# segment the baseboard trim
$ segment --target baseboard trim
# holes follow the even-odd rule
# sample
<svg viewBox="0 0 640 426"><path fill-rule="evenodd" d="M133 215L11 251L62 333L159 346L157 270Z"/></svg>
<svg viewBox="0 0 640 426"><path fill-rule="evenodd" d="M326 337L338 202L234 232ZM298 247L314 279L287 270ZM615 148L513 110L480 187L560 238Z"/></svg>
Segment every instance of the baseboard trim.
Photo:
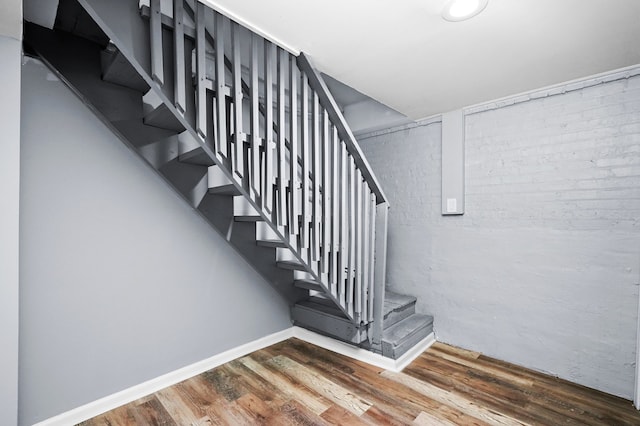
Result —
<svg viewBox="0 0 640 426"><path fill-rule="evenodd" d="M358 348L331 338L299 327L294 326L245 344L139 384L55 416L35 424L34 426L63 426L79 423L195 376L216 367L253 352L294 337L317 346L377 367L399 373L403 369L436 341L433 332L397 360L389 359L364 349Z"/></svg>
<svg viewBox="0 0 640 426"><path fill-rule="evenodd" d="M400 372L423 352L431 346L436 340L433 332L426 337L398 359L394 360L358 347L353 346L320 334L310 331L306 329L294 326L293 336L307 342L323 348L377 367L396 372Z"/></svg>
<svg viewBox="0 0 640 426"><path fill-rule="evenodd" d="M206 359L173 371L158 377L97 400L40 422L33 426L65 426L79 423L158 391L228 362L269 346L281 342L294 336L293 327L269 335L223 352Z"/></svg>

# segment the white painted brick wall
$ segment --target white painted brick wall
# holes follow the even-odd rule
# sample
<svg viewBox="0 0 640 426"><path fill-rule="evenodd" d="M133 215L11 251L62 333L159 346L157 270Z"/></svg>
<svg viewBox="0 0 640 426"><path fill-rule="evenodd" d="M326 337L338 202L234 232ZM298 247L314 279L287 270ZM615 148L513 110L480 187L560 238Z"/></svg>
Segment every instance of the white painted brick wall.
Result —
<svg viewBox="0 0 640 426"><path fill-rule="evenodd" d="M394 289L419 296L418 310L434 314L438 339L475 350L631 399L633 395L638 293L640 277L640 75L595 86L470 115L466 119L466 214L444 217L440 213L440 123L436 123L374 136L360 141L366 155L390 199L388 280Z"/></svg>

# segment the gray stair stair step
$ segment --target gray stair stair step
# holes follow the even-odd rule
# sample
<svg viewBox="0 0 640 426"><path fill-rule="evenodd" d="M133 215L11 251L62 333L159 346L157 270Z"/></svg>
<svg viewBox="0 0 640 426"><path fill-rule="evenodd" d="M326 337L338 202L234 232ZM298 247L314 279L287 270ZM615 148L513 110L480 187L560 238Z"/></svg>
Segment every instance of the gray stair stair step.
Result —
<svg viewBox="0 0 640 426"><path fill-rule="evenodd" d="M208 192L212 194L225 195L230 195L232 196L241 195L241 193L239 189L232 183L228 183L228 184L216 186L216 187L209 188Z"/></svg>
<svg viewBox="0 0 640 426"><path fill-rule="evenodd" d="M138 148L154 143L160 140L166 139L175 135L175 131L145 125L139 117L138 118L116 121L112 121L111 125L134 146Z"/></svg>
<svg viewBox="0 0 640 426"><path fill-rule="evenodd" d="M432 325L433 321L433 317L428 315L418 314L414 314L384 331L383 340L392 344L397 345L412 334L419 330L420 328Z"/></svg>
<svg viewBox="0 0 640 426"><path fill-rule="evenodd" d="M383 335L382 344L383 356L390 357L396 359L400 357L415 345L430 334L433 330L433 316L418 314L413 314L384 331Z"/></svg>
<svg viewBox="0 0 640 426"><path fill-rule="evenodd" d="M210 166L214 165L214 161L211 158L203 149L199 147L194 149L187 152L182 153L178 156L180 161L192 164L199 165Z"/></svg>
<svg viewBox="0 0 640 426"><path fill-rule="evenodd" d="M208 169L208 192L212 194L236 196L241 195L240 189L236 185L234 181L228 177L220 167L210 167Z"/></svg>
<svg viewBox="0 0 640 426"><path fill-rule="evenodd" d="M156 108L145 114L144 120L143 121L145 125L151 126L174 131L180 133L184 131L184 128L180 122L170 110L169 110L165 104L161 104Z"/></svg>
<svg viewBox="0 0 640 426"><path fill-rule="evenodd" d="M385 314L393 310L416 302L417 298L415 296L405 295L387 290L385 292L385 302L384 304Z"/></svg>
<svg viewBox="0 0 640 426"><path fill-rule="evenodd" d="M257 222L265 220L259 215L239 215L234 217L234 220L238 222Z"/></svg>
<svg viewBox="0 0 640 426"><path fill-rule="evenodd" d="M316 282L316 281L304 279L299 279L301 280L296 280L294 281L294 285L299 288L301 288L309 290L319 291L323 291L323 288L320 283Z"/></svg>
<svg viewBox="0 0 640 426"><path fill-rule="evenodd" d="M345 317L339 309L309 301L306 301L295 304L291 311L291 314L294 324L340 340L354 344L358 344L366 339L366 329L358 327Z"/></svg>
<svg viewBox="0 0 640 426"><path fill-rule="evenodd" d="M313 295L315 296L310 296L307 300L308 302L317 304L318 305L323 305L330 308L338 310L339 309L332 300L322 295ZM339 315L344 315L341 310Z"/></svg>
<svg viewBox="0 0 640 426"><path fill-rule="evenodd" d="M138 73L135 69L128 61L121 52L111 45L101 52L102 79L108 82L120 85L137 90L143 93L147 92L150 87L142 77Z"/></svg>
<svg viewBox="0 0 640 426"><path fill-rule="evenodd" d="M321 299L316 297L312 297L307 300L298 303L299 306L322 313L340 318L346 319L343 312L337 307L329 300L325 299Z"/></svg>
<svg viewBox="0 0 640 426"><path fill-rule="evenodd" d="M305 269L304 265L298 262L294 261L278 261L277 264L278 267L283 269L294 270L304 271Z"/></svg>
<svg viewBox="0 0 640 426"><path fill-rule="evenodd" d="M385 329L390 327L415 313L415 306L417 298L409 295L404 295L387 290L385 293L384 312L384 327Z"/></svg>
<svg viewBox="0 0 640 426"><path fill-rule="evenodd" d="M283 248L287 247L287 245L284 241L277 239L265 239L263 240L256 240L256 244L260 246L266 247L277 248Z"/></svg>

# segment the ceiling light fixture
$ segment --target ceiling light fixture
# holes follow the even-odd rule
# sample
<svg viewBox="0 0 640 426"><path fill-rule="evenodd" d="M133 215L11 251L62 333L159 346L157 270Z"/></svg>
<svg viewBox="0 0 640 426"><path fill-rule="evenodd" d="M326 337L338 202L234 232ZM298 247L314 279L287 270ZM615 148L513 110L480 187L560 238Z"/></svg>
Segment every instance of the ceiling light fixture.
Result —
<svg viewBox="0 0 640 426"><path fill-rule="evenodd" d="M466 20L475 16L484 10L487 6L488 0L449 0L446 4L442 12L442 16L445 20L455 22Z"/></svg>

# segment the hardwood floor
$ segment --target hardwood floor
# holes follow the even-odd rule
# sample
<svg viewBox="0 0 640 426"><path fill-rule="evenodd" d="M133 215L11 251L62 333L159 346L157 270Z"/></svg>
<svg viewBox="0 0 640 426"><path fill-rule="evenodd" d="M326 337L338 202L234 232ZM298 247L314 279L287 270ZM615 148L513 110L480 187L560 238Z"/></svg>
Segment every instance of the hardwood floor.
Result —
<svg viewBox="0 0 640 426"><path fill-rule="evenodd" d="M425 352L401 373L385 371L317 347L296 339L291 339L214 369L87 421L82 425L234 425L255 424L278 425L448 425L640 425L640 415L628 401L468 351L437 343Z"/></svg>

